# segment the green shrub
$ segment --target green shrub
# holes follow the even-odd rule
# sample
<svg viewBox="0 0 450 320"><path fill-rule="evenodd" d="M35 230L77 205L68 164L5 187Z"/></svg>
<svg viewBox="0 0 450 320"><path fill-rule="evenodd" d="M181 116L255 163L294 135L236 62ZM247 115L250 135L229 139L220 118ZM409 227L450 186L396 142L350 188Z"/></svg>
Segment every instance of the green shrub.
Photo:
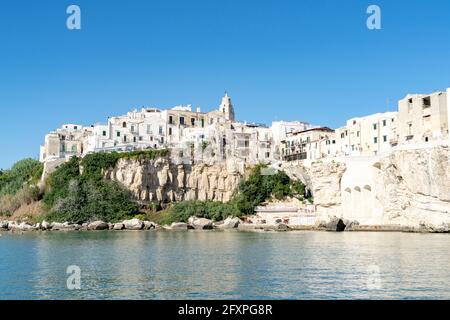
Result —
<svg viewBox="0 0 450 320"><path fill-rule="evenodd" d="M1 171L0 176L0 195L13 195L23 188L24 186L36 184L41 177L43 170L43 165L39 161L31 159L24 159L14 164L10 170L5 171Z"/></svg>

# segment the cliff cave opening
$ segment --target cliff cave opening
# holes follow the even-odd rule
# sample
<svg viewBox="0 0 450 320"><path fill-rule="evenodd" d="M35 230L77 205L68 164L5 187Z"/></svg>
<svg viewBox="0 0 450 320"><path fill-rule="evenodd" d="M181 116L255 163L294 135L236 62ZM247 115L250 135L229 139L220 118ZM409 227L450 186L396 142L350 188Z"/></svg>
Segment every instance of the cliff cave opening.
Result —
<svg viewBox="0 0 450 320"><path fill-rule="evenodd" d="M337 224L336 227L336 231L340 232L345 230L346 224L345 226L344 222L340 219Z"/></svg>

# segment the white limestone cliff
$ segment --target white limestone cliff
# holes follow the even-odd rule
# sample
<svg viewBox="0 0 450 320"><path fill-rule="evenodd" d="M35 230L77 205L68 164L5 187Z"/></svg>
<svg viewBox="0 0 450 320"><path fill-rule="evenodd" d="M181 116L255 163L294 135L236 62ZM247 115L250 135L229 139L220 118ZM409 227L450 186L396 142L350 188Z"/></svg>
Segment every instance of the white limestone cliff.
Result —
<svg viewBox="0 0 450 320"><path fill-rule="evenodd" d="M114 169L105 172L105 177L121 183L130 190L136 199L142 201L159 201L166 202L188 200L209 200L226 202L230 200L234 191L237 187L244 173L242 167L231 161L212 165L203 163L201 164L174 164L168 157L152 160L120 159Z"/></svg>
<svg viewBox="0 0 450 320"><path fill-rule="evenodd" d="M450 229L450 160L448 147L411 150L398 150L382 156L366 157L351 157L336 159L327 159L309 164L302 164L298 162L285 163L280 167L293 178L302 180L312 193L319 217L326 220L336 217L349 221L354 221L365 226L395 226L433 231L445 231ZM138 201L160 201L165 202L187 200L229 201L245 173L243 165L231 159L219 164L175 164L171 158L161 158L154 160L120 159L115 168L104 173L107 178L120 182L128 188Z"/></svg>
<svg viewBox="0 0 450 320"><path fill-rule="evenodd" d="M282 167L291 177L298 178L305 182L312 191L318 214L322 219L329 219L337 217L350 221L357 221L360 225L373 226L395 226L432 231L450 231L450 160L448 148L444 147L410 150L398 150L382 156L366 157L351 157L338 159L331 161L315 162L306 167L298 164L286 164Z"/></svg>

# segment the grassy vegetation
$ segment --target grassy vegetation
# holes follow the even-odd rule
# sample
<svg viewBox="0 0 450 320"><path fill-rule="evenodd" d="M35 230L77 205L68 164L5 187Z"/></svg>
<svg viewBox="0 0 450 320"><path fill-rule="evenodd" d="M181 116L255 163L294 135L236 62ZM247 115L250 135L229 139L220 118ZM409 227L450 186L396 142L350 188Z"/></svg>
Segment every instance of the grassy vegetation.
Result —
<svg viewBox="0 0 450 320"><path fill-rule="evenodd" d="M25 159L15 163L10 170L2 171L0 173L0 216L9 217L13 215L17 210L23 206L30 205L39 199L39 191L36 185L38 183L43 171L43 165L38 161L31 159Z"/></svg>
<svg viewBox="0 0 450 320"><path fill-rule="evenodd" d="M0 171L0 196L7 195L13 195L15 194L24 187L35 184L39 181L43 171L43 165L38 161L31 159L26 159L19 161L9 170L4 171Z"/></svg>

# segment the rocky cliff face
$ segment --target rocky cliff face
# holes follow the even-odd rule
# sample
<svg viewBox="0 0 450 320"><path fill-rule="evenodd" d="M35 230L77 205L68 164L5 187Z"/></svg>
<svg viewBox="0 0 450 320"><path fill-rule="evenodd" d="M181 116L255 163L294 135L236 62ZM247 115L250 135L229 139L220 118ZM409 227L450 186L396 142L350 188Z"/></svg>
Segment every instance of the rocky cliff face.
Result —
<svg viewBox="0 0 450 320"><path fill-rule="evenodd" d="M142 201L159 201L166 202L188 200L209 200L226 202L230 200L234 191L237 187L244 173L242 168L231 162L225 162L222 164L175 164L168 158L161 158L153 160L120 159L114 169L105 172L105 177L121 183L130 190L136 199Z"/></svg>
<svg viewBox="0 0 450 320"><path fill-rule="evenodd" d="M374 180L379 190L384 189L384 192L380 192L377 196L383 208L383 221L416 227L424 227L428 229L448 229L450 225L450 160L448 148L440 148L399 151L381 159L376 165L379 169L379 176Z"/></svg>
<svg viewBox="0 0 450 320"><path fill-rule="evenodd" d="M339 161L332 161L316 162L307 167L299 164L285 164L283 169L292 177L300 179L305 182L313 194L318 214L321 218L334 216L369 226L397 225L402 227L417 228L433 231L441 231L450 230L450 157L448 148L440 147L439 148L411 150L398 150L388 155L362 158L344 158Z"/></svg>
<svg viewBox="0 0 450 320"><path fill-rule="evenodd" d="M369 226L392 225L426 229L432 231L450 230L450 157L448 148L441 148L396 151L388 155L363 158L347 158L315 162L308 165L299 163L284 163L281 167L290 177L304 182L313 195L318 214L321 219L327 217L337 217ZM232 160L218 164L178 164L171 158L162 158L154 160L120 159L114 169L105 172L105 177L120 182L132 192L135 198L141 201L160 201L165 202L187 200L200 200L229 201L245 173L243 164Z"/></svg>

